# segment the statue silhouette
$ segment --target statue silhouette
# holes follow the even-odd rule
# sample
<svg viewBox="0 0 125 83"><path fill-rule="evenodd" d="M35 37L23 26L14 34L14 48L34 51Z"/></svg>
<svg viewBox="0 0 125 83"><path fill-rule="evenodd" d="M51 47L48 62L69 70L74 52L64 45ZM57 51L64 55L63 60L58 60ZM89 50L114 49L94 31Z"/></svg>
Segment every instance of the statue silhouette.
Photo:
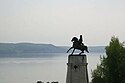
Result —
<svg viewBox="0 0 125 83"><path fill-rule="evenodd" d="M67 54L72 48L73 50L71 54L73 54L75 50L75 49L81 50L81 52L78 54L81 55L82 53L84 53L85 50L87 52L89 53L89 51L88 51L88 47L83 44L82 42L83 42L82 35L80 35L80 39L78 40L78 38L77 37L74 37L72 39L71 42L73 42L73 44L71 48L69 48L69 50L67 51ZM74 48L74 49L73 48Z"/></svg>
<svg viewBox="0 0 125 83"><path fill-rule="evenodd" d="M84 46L85 45L81 42L83 42L82 35L80 35L80 38L78 42L79 42L79 44Z"/></svg>

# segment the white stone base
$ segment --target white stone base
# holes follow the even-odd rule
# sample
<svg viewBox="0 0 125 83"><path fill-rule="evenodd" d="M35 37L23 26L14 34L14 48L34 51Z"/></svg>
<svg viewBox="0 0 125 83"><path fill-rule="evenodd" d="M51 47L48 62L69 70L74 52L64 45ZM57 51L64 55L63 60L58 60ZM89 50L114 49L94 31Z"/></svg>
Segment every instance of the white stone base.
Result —
<svg viewBox="0 0 125 83"><path fill-rule="evenodd" d="M89 83L88 77L87 66L86 55L69 55L68 60L67 67L68 65L67 70L67 74L66 83Z"/></svg>

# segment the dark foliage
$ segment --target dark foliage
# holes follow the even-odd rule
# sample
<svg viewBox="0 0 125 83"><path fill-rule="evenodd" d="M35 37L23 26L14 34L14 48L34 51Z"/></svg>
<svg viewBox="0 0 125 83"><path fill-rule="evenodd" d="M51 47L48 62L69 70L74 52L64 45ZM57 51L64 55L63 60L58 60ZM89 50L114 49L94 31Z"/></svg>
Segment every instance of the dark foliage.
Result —
<svg viewBox="0 0 125 83"><path fill-rule="evenodd" d="M124 43L120 43L118 38L114 37L112 37L110 42L109 46L106 47L106 57L102 56L104 57L101 57L101 64L99 65L97 65L97 69L93 70L92 73L92 83L125 83L125 52Z"/></svg>

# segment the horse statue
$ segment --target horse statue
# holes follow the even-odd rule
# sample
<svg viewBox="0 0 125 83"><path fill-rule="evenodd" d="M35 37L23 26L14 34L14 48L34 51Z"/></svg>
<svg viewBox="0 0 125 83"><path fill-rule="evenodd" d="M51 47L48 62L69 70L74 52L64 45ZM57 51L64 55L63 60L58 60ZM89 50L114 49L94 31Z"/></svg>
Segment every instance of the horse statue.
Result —
<svg viewBox="0 0 125 83"><path fill-rule="evenodd" d="M77 37L74 37L72 38L71 42L73 42L73 44L71 48L69 48L69 50L67 51L67 54L72 49L74 50L72 52L71 54L73 54L75 50L75 49L81 50L81 52L78 54L81 55L82 53L84 53L85 50L87 52L89 53L89 51L88 51L88 47L86 46L82 43L83 40L82 40L82 35L80 35L80 39L78 40L78 38ZM73 48L74 48L74 49Z"/></svg>

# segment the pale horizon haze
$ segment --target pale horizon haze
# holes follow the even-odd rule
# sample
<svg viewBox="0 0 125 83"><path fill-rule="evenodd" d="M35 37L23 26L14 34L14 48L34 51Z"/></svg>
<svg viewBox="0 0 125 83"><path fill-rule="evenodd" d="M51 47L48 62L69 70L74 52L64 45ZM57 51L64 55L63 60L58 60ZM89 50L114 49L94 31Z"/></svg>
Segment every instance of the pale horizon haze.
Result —
<svg viewBox="0 0 125 83"><path fill-rule="evenodd" d="M0 43L18 43L23 42L47 44L53 44L59 46L68 46L72 45L71 41L71 38L75 36L79 38L79 35L83 34L83 38L85 45L91 46L100 45L108 45L110 40L113 35L118 37L119 38L121 42L125 41L125 0L0 0Z"/></svg>

